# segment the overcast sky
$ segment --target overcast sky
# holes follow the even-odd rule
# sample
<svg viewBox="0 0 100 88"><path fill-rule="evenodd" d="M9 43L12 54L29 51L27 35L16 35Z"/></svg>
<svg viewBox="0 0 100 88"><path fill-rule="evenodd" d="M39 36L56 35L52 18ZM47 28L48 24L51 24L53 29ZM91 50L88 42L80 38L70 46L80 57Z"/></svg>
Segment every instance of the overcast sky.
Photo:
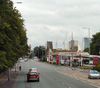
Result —
<svg viewBox="0 0 100 88"><path fill-rule="evenodd" d="M32 48L36 46L37 45L46 45L46 41L53 41L54 43L54 48L56 44L57 41L57 48L64 47L63 43L65 40L66 48L68 45L68 41L72 39L71 38L72 32L73 32L74 39L79 41L80 46L82 46L82 40L84 37L88 37L88 28L90 28L91 38L93 34L100 31L100 0L12 0L16 4L14 4L21 13L25 21L25 26L27 30L28 44L31 44ZM15 2L19 1L23 2L22 4L18 4Z"/></svg>

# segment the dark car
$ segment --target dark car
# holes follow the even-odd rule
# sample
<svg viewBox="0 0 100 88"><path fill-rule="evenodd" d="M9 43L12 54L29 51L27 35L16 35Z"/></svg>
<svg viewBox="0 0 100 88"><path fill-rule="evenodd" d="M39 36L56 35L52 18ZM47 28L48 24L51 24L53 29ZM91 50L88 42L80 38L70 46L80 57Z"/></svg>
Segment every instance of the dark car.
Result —
<svg viewBox="0 0 100 88"><path fill-rule="evenodd" d="M39 83L40 74L37 69L38 68L31 68L33 69L29 69L29 71L27 75L27 82L32 81L38 81Z"/></svg>

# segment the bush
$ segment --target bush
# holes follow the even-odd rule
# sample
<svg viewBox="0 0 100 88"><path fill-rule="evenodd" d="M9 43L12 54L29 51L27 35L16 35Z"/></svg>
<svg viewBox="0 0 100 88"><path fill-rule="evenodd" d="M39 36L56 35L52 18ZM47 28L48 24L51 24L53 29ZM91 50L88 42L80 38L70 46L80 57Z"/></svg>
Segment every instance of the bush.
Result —
<svg viewBox="0 0 100 88"><path fill-rule="evenodd" d="M93 69L93 67L89 66L84 66L80 67L80 69L89 70L89 69Z"/></svg>
<svg viewBox="0 0 100 88"><path fill-rule="evenodd" d="M100 63L94 67L93 66L93 70L96 70L100 72Z"/></svg>
<svg viewBox="0 0 100 88"><path fill-rule="evenodd" d="M72 65L72 67L78 67L79 65L79 63L77 62L73 62Z"/></svg>

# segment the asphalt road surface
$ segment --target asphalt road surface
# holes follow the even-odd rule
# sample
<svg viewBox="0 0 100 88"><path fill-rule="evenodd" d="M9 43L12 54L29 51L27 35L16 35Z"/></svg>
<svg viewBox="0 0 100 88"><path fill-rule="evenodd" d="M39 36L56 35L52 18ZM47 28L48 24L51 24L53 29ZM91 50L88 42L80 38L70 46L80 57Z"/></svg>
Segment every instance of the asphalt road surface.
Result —
<svg viewBox="0 0 100 88"><path fill-rule="evenodd" d="M82 82L79 80L73 79L75 78L68 77L59 73L56 68L58 67L56 66L45 63L40 62L32 60L28 60L27 62L21 62L22 69L21 72L20 72L18 77L14 86L14 88L97 88L92 86L87 83L87 84L83 82ZM27 82L26 77L27 71L28 73L29 68L33 68L31 67L37 67L39 69L40 75L40 82Z"/></svg>

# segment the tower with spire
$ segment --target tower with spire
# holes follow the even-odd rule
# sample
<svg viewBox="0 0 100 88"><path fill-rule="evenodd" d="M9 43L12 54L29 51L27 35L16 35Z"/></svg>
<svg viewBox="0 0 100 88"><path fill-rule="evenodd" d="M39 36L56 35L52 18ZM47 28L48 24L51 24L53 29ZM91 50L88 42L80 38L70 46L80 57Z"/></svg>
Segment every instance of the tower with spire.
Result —
<svg viewBox="0 0 100 88"><path fill-rule="evenodd" d="M71 41L69 41L69 50L72 51L77 51L78 49L78 41L74 40L73 37L73 33L72 31L71 37Z"/></svg>

